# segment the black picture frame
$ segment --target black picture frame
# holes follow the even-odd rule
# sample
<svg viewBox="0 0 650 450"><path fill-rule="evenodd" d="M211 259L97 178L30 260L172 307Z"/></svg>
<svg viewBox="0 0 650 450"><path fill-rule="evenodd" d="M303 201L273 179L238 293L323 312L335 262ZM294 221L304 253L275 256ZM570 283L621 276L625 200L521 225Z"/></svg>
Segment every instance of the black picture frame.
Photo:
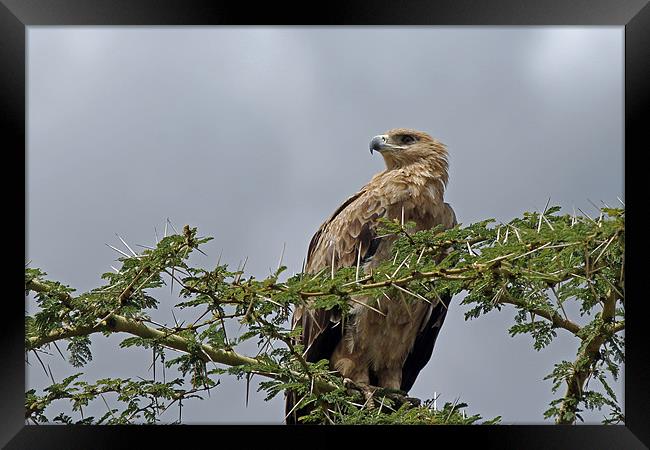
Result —
<svg viewBox="0 0 650 450"><path fill-rule="evenodd" d="M650 443L650 373L644 351L647 301L641 294L639 264L644 244L640 219L644 206L636 198L635 180L643 180L647 175L634 176L635 170L643 170L642 157L647 144L643 143L650 95L650 7L647 0L518 0L463 0L398 2L389 0L369 2L346 0L283 7L269 2L256 3L212 0L0 0L0 86L1 116L6 161L13 155L13 162L5 162L5 180L12 172L25 173L25 178L18 196L14 182L4 190L10 202L5 240L15 244L11 258L11 292L5 290L4 315L1 327L3 358L0 368L0 381L3 393L0 399L0 444L10 448L111 448L136 445L134 439L143 439L151 447L172 442L173 437L180 437L189 445L200 447L203 439L218 445L251 445L252 437L269 443L275 440L281 445L337 446L359 433L367 446L393 437L407 445L438 444L440 439L448 439L464 448L472 440L483 447L508 448L590 448L647 448ZM24 355L24 311L18 299L24 290L20 285L19 261L24 260L25 250L14 235L14 229L25 237L26 209L26 96L26 30L31 25L226 25L512 25L612 25L625 27L625 201L633 204L626 212L626 288L630 302L626 306L626 352L624 409L627 424L618 426L579 425L575 426L536 425L445 427L369 427L193 426L172 427L102 426L25 426L24 415L25 370ZM242 442L226 444L225 434L236 435Z"/></svg>

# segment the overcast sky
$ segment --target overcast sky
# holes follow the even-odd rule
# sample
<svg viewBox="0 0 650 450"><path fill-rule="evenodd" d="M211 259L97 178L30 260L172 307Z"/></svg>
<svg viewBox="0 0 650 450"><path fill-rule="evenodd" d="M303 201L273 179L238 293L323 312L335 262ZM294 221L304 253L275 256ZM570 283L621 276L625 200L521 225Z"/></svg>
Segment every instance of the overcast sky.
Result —
<svg viewBox="0 0 650 450"><path fill-rule="evenodd" d="M505 222L525 211L542 209L548 199L571 212L573 206L595 215L593 203L616 205L623 194L623 27L185 27L181 28L97 27L28 27L27 259L54 279L83 291L94 288L119 255L103 244L120 245L116 232L132 244L152 245L168 216L178 229L185 224L199 227L199 233L216 237L193 262L212 268L219 257L234 266L248 256L247 273L264 278L276 266L284 244L284 261L291 273L299 272L311 235L339 204L384 167L380 156L368 154L369 139L393 127L408 127L428 132L449 147L450 181L445 197L463 224L491 217ZM541 380L562 359L574 360L577 340L561 332L552 346L535 353L529 336L508 337L514 311L508 308L466 323L459 296L453 300L430 362L420 374L411 394L424 399L440 393L439 403L459 399L469 404L468 412L490 418L501 414L504 423L541 423L552 396L550 382ZM186 401L182 416L187 423L283 423L283 397L267 402L252 389L249 405L245 407L245 383L225 377L207 401ZM94 336L95 360L83 369L89 382L104 377L149 377L150 352L117 348L123 337ZM41 389L51 383L36 360L27 370L27 387ZM57 381L77 371L57 356L47 359ZM173 298L166 289L156 318L170 324ZM84 412L101 416L107 409L100 403ZM584 415L590 422L600 422L602 413ZM248 346L239 350L250 355L255 349ZM176 420L177 411L165 416L168 421Z"/></svg>

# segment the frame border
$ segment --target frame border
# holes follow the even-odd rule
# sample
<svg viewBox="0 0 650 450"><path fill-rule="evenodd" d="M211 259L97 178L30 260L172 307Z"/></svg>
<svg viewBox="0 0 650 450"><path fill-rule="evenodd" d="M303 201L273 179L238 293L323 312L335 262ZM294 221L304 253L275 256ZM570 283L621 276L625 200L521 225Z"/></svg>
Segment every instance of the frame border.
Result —
<svg viewBox="0 0 650 450"><path fill-rule="evenodd" d="M570 3L558 0L533 1L509 0L448 0L433 2L413 0L405 4L383 0L368 3L358 0L329 2L307 9L279 7L269 2L254 5L216 0L0 0L0 58L2 62L0 99L3 136L12 143L8 146L18 163L5 166L25 173L22 199L15 195L15 211L21 211L24 246L12 254L16 280L22 280L22 269L15 262L24 257L26 248L26 65L26 35L28 26L105 25L473 25L616 25L625 27L625 172L643 167L638 156L648 145L640 146L648 128L642 117L650 108L650 7L647 0L575 0ZM626 290L632 288L632 302L627 307L625 387L624 402L626 425L614 426L581 425L570 426L514 425L509 426L439 427L325 427L229 426L223 425L170 427L88 426L24 426L24 392L25 382L23 309L19 302L6 301L10 317L1 327L4 361L0 366L0 384L5 387L0 404L0 444L10 448L40 448L46 440L48 448L113 448L143 437L151 445L168 443L172 433L182 432L190 441L211 440L224 432L263 439L268 443L272 435L309 439L310 446L324 433L334 442L362 432L369 442L386 442L389 433L408 431L410 439L442 438L475 440L483 446L505 448L647 448L650 443L650 372L643 344L647 302L637 298L641 278L636 276L639 266L632 263L633 270L627 269ZM643 242L640 236L638 204L634 199L633 176L623 177L626 201L632 201L633 210L627 210L625 259L639 259ZM9 299L25 294L21 282L12 283Z"/></svg>

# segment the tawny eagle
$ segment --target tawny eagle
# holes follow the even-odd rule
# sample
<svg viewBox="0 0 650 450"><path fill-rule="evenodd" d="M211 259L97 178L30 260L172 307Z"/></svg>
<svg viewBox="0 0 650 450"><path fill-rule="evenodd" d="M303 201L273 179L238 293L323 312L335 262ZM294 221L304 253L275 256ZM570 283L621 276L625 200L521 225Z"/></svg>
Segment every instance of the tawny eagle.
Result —
<svg viewBox="0 0 650 450"><path fill-rule="evenodd" d="M396 219L415 222L417 230L428 229L440 224L449 229L457 223L454 211L444 200L444 192L448 179L447 151L445 145L423 132L409 129L393 129L382 135L376 136L370 141L370 152L377 151L383 156L387 168L373 177L370 182L349 198L321 225L309 244L305 272L314 274L322 270L357 265L358 259L366 272L391 256L394 237L377 235L378 218ZM408 302L385 298L374 304L383 314L355 303L349 316L342 323L340 313L335 310L322 310L298 306L293 314L292 327L302 327L301 342L305 348L304 357L309 363L325 359L330 360L330 368L359 385L368 385L409 391L420 371L430 359L436 339L445 317L450 298L443 296L442 303ZM297 400L295 393L288 392L286 399L287 423L294 423L306 411L295 408ZM359 302L367 302L367 298L354 298Z"/></svg>

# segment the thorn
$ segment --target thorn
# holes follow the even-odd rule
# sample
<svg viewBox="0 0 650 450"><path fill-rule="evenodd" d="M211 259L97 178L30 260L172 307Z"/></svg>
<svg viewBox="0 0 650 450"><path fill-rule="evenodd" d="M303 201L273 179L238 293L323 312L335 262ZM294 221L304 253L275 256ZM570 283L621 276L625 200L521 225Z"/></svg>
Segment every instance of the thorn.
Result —
<svg viewBox="0 0 650 450"><path fill-rule="evenodd" d="M552 231L554 231L554 228L548 219L544 216L543 217L545 222L548 224Z"/></svg>
<svg viewBox="0 0 650 450"><path fill-rule="evenodd" d="M397 284L393 284L392 286L404 292L417 298L425 301L430 304L432 302L421 295L410 291L402 287Z"/></svg>
<svg viewBox="0 0 650 450"><path fill-rule="evenodd" d="M506 231L503 243L507 243L508 238L509 234L509 229L510 228L506 227Z"/></svg>
<svg viewBox="0 0 650 450"><path fill-rule="evenodd" d="M49 363L47 366L47 368L49 372L50 377L54 385L55 383L56 385L56 380L55 382Z"/></svg>
<svg viewBox="0 0 650 450"><path fill-rule="evenodd" d="M386 316L386 314L379 310L375 308L352 297L350 297L350 301L352 301L352 302L368 308L382 315L382 316ZM344 329L344 327L341 328Z"/></svg>
<svg viewBox="0 0 650 450"><path fill-rule="evenodd" d="M404 309L409 317L409 321L410 319L412 322L413 316L411 310L408 305L404 296L405 295L399 294L399 299L402 304L404 307Z"/></svg>
<svg viewBox="0 0 650 450"><path fill-rule="evenodd" d="M498 230L497 228L497 233L496 242L499 243L500 243L500 232L501 226L499 226Z"/></svg>
<svg viewBox="0 0 650 450"><path fill-rule="evenodd" d="M593 223L596 225L598 224L589 216L584 213L584 211L582 211L579 207L578 210L579 211L588 219Z"/></svg>
<svg viewBox="0 0 650 450"><path fill-rule="evenodd" d="M153 250L154 250L154 248L149 246L138 244L134 244L137 246L148 249Z"/></svg>
<svg viewBox="0 0 650 450"><path fill-rule="evenodd" d="M191 327L194 327L199 321L200 320L211 311L209 309L205 309L207 310L202 314L195 320L193 322L191 325Z"/></svg>
<svg viewBox="0 0 650 450"><path fill-rule="evenodd" d="M150 367L151 368L153 368L153 379L155 382L156 378L156 368L155 363L157 359L157 355L154 347L152 347L152 363Z"/></svg>
<svg viewBox="0 0 650 450"><path fill-rule="evenodd" d="M377 416L379 416L384 405L384 402L386 397L384 396L383 396L379 407L377 411Z"/></svg>
<svg viewBox="0 0 650 450"><path fill-rule="evenodd" d="M382 293L386 298L389 302L392 302L392 300L383 290ZM376 299L378 307L380 310L382 309L380 301L378 296Z"/></svg>
<svg viewBox="0 0 650 450"><path fill-rule="evenodd" d="M423 247L417 261L417 264L419 264L421 260L421 259L423 256L426 246L423 246Z"/></svg>
<svg viewBox="0 0 650 450"><path fill-rule="evenodd" d="M155 239L157 245L160 241L157 231L156 227L154 225Z"/></svg>
<svg viewBox="0 0 650 450"><path fill-rule="evenodd" d="M168 217L167 219L166 219L168 223L169 223L176 234L180 234L178 232L171 221L170 220Z"/></svg>
<svg viewBox="0 0 650 450"><path fill-rule="evenodd" d="M401 227L404 228L404 207L402 204L401 213Z"/></svg>
<svg viewBox="0 0 650 450"><path fill-rule="evenodd" d="M58 346L56 342L57 341L53 341L53 343L58 352L64 361L66 360L64 356Z"/></svg>
<svg viewBox="0 0 650 450"><path fill-rule="evenodd" d="M595 208L597 212L601 213L601 208L598 207L594 202L589 199L586 200Z"/></svg>
<svg viewBox="0 0 650 450"><path fill-rule="evenodd" d="M109 244L105 243L105 245L106 245L115 251L119 253L128 258L131 258L132 256L116 248Z"/></svg>
<svg viewBox="0 0 650 450"><path fill-rule="evenodd" d="M246 376L246 390L245 407L247 408L249 403L249 399L250 383L252 375L249 373L247 373Z"/></svg>
<svg viewBox="0 0 650 450"><path fill-rule="evenodd" d="M314 277L309 281L312 281L319 277L321 275L325 272L326 268L321 269L316 275L312 276Z"/></svg>
<svg viewBox="0 0 650 450"><path fill-rule="evenodd" d="M508 226L512 227L515 232L516 235L519 242L521 243L523 242L517 228L511 225Z"/></svg>
<svg viewBox="0 0 650 450"><path fill-rule="evenodd" d="M119 234L116 233L116 235L120 240L127 248L133 255L137 257L138 256L131 248L122 238Z"/></svg>
<svg viewBox="0 0 650 450"><path fill-rule="evenodd" d="M120 272L118 269L111 265L110 267L117 273L119 274Z"/></svg>
<svg viewBox="0 0 650 450"><path fill-rule="evenodd" d="M625 209L625 204L617 195L617 199L621 204Z"/></svg>
<svg viewBox="0 0 650 450"><path fill-rule="evenodd" d="M221 259L223 251L223 248L222 248L219 255L217 263L217 266L219 266Z"/></svg>
<svg viewBox="0 0 650 450"><path fill-rule="evenodd" d="M617 235L615 234L614 234L607 243L607 244L602 250L596 259L595 259L593 264L595 265L601 257Z"/></svg>
<svg viewBox="0 0 650 450"><path fill-rule="evenodd" d="M528 255L540 250L544 249L552 244L550 243L552 242L547 242L541 246L533 249L525 253L515 257L514 259L513 257L513 261L517 259L521 258Z"/></svg>
<svg viewBox="0 0 650 450"><path fill-rule="evenodd" d="M540 216L539 218L537 230L538 234L541 230L542 218L544 218L544 215L547 210L548 206L550 202L550 197L549 197L543 211Z"/></svg>
<svg viewBox="0 0 650 450"><path fill-rule="evenodd" d="M448 309L447 305L444 303L435 289L429 291L432 292L433 292L436 297L437 302L436 306L438 304L442 305L445 309Z"/></svg>
<svg viewBox="0 0 650 450"><path fill-rule="evenodd" d="M411 255L408 255L400 264L390 278L390 279L394 278L400 269L405 263L407 260Z"/></svg>
<svg viewBox="0 0 650 450"><path fill-rule="evenodd" d="M43 362L38 354L37 350L35 348L33 351L41 365L47 377L48 373L45 366Z"/></svg>
<svg viewBox="0 0 650 450"><path fill-rule="evenodd" d="M257 296L261 299L269 302L281 308L284 306L272 300L271 298L260 295L262 294L257 294Z"/></svg>
<svg viewBox="0 0 650 450"><path fill-rule="evenodd" d="M237 276L236 280L233 282L237 283L239 282L243 274L246 264L247 264L248 256L246 256L242 265L240 269L238 264L238 267L237 272L240 272Z"/></svg>
<svg viewBox="0 0 650 450"><path fill-rule="evenodd" d="M399 249L396 253L392 264L395 265L397 260L397 258L399 254Z"/></svg>
<svg viewBox="0 0 650 450"><path fill-rule="evenodd" d="M454 402L450 411L449 414L445 420L445 424L448 421L454 411L459 400L459 397L457 397L454 401Z"/></svg>
<svg viewBox="0 0 650 450"><path fill-rule="evenodd" d="M284 419L286 422L286 420L294 411L299 404L304 400L307 394L305 394L305 396L304 396L294 404L293 408L287 413Z"/></svg>
<svg viewBox="0 0 650 450"><path fill-rule="evenodd" d="M573 215L571 225L572 228L577 221L576 213L575 208L575 204L573 207Z"/></svg>
<svg viewBox="0 0 650 450"><path fill-rule="evenodd" d="M167 237L168 227L168 223L166 220L164 230L164 237Z"/></svg>
<svg viewBox="0 0 650 450"><path fill-rule="evenodd" d="M351 285L360 283L368 280L372 277L369 275L367 275L362 278L360 278L357 280L355 280L342 284L341 287L346 287Z"/></svg>
<svg viewBox="0 0 650 450"><path fill-rule="evenodd" d="M284 243L283 244L282 251L280 257L278 265L278 270L279 270L282 264L283 259L285 251L286 246L286 242Z"/></svg>

